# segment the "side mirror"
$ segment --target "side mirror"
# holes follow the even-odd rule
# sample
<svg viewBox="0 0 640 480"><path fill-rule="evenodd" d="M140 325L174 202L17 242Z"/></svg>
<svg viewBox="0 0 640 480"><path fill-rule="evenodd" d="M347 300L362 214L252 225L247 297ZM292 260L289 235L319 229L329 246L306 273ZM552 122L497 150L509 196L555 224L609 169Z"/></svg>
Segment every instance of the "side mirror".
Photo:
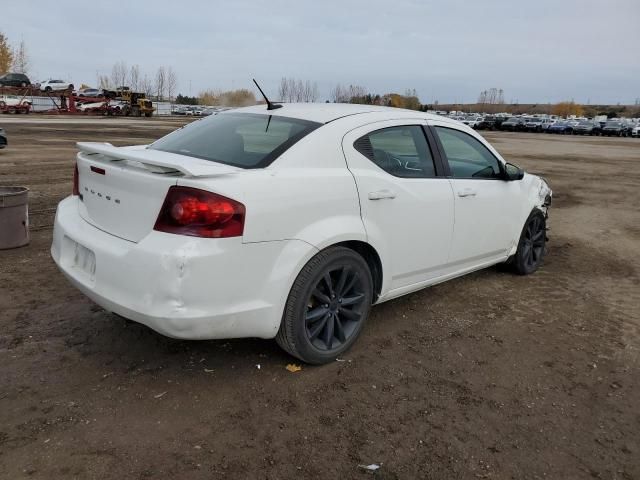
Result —
<svg viewBox="0 0 640 480"><path fill-rule="evenodd" d="M524 176L524 170L523 170L517 166L510 163L505 163L505 181L514 181L521 180Z"/></svg>

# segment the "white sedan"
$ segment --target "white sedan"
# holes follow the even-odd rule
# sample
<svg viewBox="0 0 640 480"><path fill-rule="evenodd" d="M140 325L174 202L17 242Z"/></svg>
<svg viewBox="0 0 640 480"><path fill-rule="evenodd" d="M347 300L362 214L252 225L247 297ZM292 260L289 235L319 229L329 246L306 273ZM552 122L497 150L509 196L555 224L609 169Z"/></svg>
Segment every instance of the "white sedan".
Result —
<svg viewBox="0 0 640 480"><path fill-rule="evenodd" d="M214 339L236 337L274 338L290 354L312 364L327 363L348 350L363 329L371 306L491 265L509 262L520 275L535 272L545 253L547 210L551 202L551 190L543 179L504 161L498 152L471 128L439 116L392 108L337 104L287 104L271 110L262 105L221 112L192 123L147 146L115 147L107 143L79 143L73 193L58 205L51 252L54 260L72 284L105 309L146 325L167 336L186 339Z"/></svg>
<svg viewBox="0 0 640 480"><path fill-rule="evenodd" d="M51 79L41 82L39 85L39 89L42 91L56 91L73 90L74 86L72 83L61 80Z"/></svg>
<svg viewBox="0 0 640 480"><path fill-rule="evenodd" d="M469 116L471 117L467 117L461 122L464 124L474 129L477 128L478 125L484 121L484 117L476 116Z"/></svg>

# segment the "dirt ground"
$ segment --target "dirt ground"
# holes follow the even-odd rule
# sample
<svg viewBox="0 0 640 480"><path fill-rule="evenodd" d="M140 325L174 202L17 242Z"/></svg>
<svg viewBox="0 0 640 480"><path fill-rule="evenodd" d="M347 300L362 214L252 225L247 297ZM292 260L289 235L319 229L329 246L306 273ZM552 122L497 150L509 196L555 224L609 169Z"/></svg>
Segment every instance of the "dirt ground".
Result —
<svg viewBox="0 0 640 480"><path fill-rule="evenodd" d="M361 478L396 479L433 478L574 478L639 479L640 471L640 139L599 138L489 132L488 138L506 158L547 179L555 191L548 257L542 269L531 277L519 277L494 267L375 307L365 332L343 361L290 373L284 367L293 361L271 341L251 340L185 342L165 338L144 327L108 314L73 289L56 269L49 253L55 204L70 192L75 141L108 141L118 145L145 143L181 125L177 120L56 119L6 115L0 122L9 135L10 148L0 151L0 185L26 185L30 188L32 243L26 248L0 252L0 479L54 479L215 479ZM374 475L358 466L375 463L382 466Z"/></svg>

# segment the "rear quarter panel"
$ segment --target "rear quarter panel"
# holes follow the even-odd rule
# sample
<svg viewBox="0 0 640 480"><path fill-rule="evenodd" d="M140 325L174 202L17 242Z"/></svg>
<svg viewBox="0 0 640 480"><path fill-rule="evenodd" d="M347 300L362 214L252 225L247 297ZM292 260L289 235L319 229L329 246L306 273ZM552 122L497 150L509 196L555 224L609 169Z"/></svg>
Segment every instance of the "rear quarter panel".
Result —
<svg viewBox="0 0 640 480"><path fill-rule="evenodd" d="M208 189L242 202L247 207L243 239L244 243L295 239L304 241L318 249L346 240L367 240L360 214L360 208L355 181L348 169L341 148L342 128L331 123L319 128L299 141L268 167L264 169L248 170L211 179L179 179L178 184Z"/></svg>

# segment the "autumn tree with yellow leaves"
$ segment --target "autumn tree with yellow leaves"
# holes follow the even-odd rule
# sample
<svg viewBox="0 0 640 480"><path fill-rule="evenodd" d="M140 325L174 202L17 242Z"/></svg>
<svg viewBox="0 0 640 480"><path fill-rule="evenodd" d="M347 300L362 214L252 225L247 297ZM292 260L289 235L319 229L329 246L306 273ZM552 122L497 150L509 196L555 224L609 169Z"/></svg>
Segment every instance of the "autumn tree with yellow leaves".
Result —
<svg viewBox="0 0 640 480"><path fill-rule="evenodd" d="M577 104L573 101L566 101L555 104L552 109L552 113L559 116L564 117L568 117L572 115L580 117L584 115L584 110L581 105Z"/></svg>
<svg viewBox="0 0 640 480"><path fill-rule="evenodd" d="M13 63L13 55L11 47L9 45L7 38L0 31L0 75L7 73L10 69Z"/></svg>

